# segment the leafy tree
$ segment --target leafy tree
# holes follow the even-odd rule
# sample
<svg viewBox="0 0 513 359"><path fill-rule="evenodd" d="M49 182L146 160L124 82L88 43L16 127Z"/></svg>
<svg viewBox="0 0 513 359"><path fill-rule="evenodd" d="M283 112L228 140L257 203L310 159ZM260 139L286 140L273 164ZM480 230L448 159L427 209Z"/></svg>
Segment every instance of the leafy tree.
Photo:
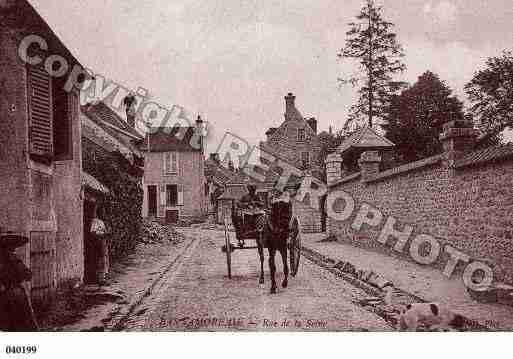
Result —
<svg viewBox="0 0 513 359"><path fill-rule="evenodd" d="M434 73L427 71L419 77L415 84L392 98L386 117L386 124L382 125L385 130L385 136L396 144L396 150L400 162L409 162L435 155L441 152L442 148L439 137L442 131L442 125L446 122L454 120L461 121L465 119L462 102L452 95L452 90Z"/></svg>
<svg viewBox="0 0 513 359"><path fill-rule="evenodd" d="M486 64L486 68L478 71L470 82L464 87L469 99L472 103L470 110L479 123L482 130L487 133L497 134L508 127L513 127L513 53L509 51L505 51L498 57L492 57L487 60Z"/></svg>
<svg viewBox="0 0 513 359"><path fill-rule="evenodd" d="M373 0L366 0L366 4L356 17L356 21L349 23L350 29L346 34L346 40L345 47L340 50L338 57L356 59L360 65L360 72L345 79L339 78L342 84L351 84L355 86L361 85L359 89L359 98L358 103L352 106L350 118L345 124L346 128L367 118L368 124L372 128L374 117L382 117L382 110L387 107L391 96L404 87L404 83L392 80L393 75L404 71L406 67L400 59L404 56L402 46L397 42L396 34L392 32L393 23L385 21L383 17L383 9L375 4Z"/></svg>

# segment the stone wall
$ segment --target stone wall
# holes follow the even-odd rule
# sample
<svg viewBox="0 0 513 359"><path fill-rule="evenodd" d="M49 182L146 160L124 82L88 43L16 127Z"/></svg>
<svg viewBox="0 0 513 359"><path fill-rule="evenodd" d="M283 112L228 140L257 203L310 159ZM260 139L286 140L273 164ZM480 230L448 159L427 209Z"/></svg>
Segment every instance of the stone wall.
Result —
<svg viewBox="0 0 513 359"><path fill-rule="evenodd" d="M79 116L79 109L77 105L71 112L73 153L71 160L59 161L55 162L54 180L55 196L55 208L57 220L56 247L57 269L57 278L60 283L70 280L82 280L84 271L84 259L83 254L84 250L83 215L83 196L81 180L82 166L81 126ZM78 104L78 94L74 93L75 99L74 103Z"/></svg>
<svg viewBox="0 0 513 359"><path fill-rule="evenodd" d="M293 214L298 217L301 224L301 228L303 233L318 233L322 232L321 219L321 211L317 208L313 208L308 201L301 202L296 200L292 200L293 208Z"/></svg>
<svg viewBox="0 0 513 359"><path fill-rule="evenodd" d="M488 160L477 162L480 155L449 152L444 154L375 174L369 177L362 174L341 178L329 188L329 196L335 196L336 191L342 190L350 195L355 201L355 209L350 217L342 222L328 217L328 232L353 245L410 259L408 249L401 254L392 248L397 242L397 238L389 237L384 245L377 240L389 217L393 217L396 221L393 226L394 230L406 232L407 226L411 226L412 233L403 247L407 249L413 238L420 233L434 236L442 245L449 244L474 259L484 261L492 266L497 279L511 281L513 277L513 162L510 157L490 155ZM383 218L375 226L363 224L360 230L356 230L351 227L363 203L381 211ZM435 265L443 268L447 261L447 254L442 252ZM488 150L488 154L492 152L513 154L513 148L498 148ZM345 208L345 201L335 201L334 210L339 212ZM467 155L477 160L467 161L464 166L458 165L458 158L463 158Z"/></svg>
<svg viewBox="0 0 513 359"><path fill-rule="evenodd" d="M36 276L47 271L51 288L70 280L80 281L83 277L83 237L81 188L80 173L81 169L80 154L81 150L80 129L78 122L78 100L72 116L73 158L69 160L44 163L31 160L29 156L27 89L26 67L16 52L24 30L7 26L0 31L0 66L3 70L0 74L0 162L0 227L2 231L10 231L31 238L28 245L18 250L18 254L30 268L37 259L38 254L31 256L31 251L37 250L34 242L44 237L50 252L51 262L44 267L32 268Z"/></svg>

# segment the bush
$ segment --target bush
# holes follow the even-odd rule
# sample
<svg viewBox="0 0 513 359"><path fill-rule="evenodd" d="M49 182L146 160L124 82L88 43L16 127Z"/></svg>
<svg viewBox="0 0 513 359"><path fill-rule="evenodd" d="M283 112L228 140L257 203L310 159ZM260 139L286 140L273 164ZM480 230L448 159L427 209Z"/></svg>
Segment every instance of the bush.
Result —
<svg viewBox="0 0 513 359"><path fill-rule="evenodd" d="M94 144L84 145L85 150L83 154L83 169L96 178L106 186L110 192L100 200L99 206L104 207L104 221L111 230L110 241L110 258L115 259L123 257L134 249L142 233L142 211L143 191L141 182L142 172L141 168L132 164L119 152L106 152Z"/></svg>

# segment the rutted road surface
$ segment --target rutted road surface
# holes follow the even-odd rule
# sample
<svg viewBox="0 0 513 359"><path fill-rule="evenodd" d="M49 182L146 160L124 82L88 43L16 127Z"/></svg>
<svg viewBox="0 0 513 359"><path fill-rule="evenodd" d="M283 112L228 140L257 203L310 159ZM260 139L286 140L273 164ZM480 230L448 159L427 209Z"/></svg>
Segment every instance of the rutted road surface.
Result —
<svg viewBox="0 0 513 359"><path fill-rule="evenodd" d="M302 331L388 331L393 329L381 318L352 303L351 300L366 297L364 292L335 277L335 276L303 258L297 277L290 278L288 288L278 288L278 294L269 294L270 284L266 250L265 275L265 284L258 284L259 268L257 249L237 250L232 255L232 279L227 279L226 256L220 249L224 241L224 232L195 229L186 229L181 232L195 239L179 261L174 264L162 279L153 292L124 322L122 330L135 331L147 330L178 331L225 331L230 330L253 331L271 330ZM281 257L277 254L277 283L281 285L282 275ZM230 233L233 242L234 234Z"/></svg>

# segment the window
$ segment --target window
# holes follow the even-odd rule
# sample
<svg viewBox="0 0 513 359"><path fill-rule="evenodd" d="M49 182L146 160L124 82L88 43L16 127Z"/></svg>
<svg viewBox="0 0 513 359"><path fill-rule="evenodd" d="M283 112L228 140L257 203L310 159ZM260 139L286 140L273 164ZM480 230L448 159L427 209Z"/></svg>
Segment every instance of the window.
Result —
<svg viewBox="0 0 513 359"><path fill-rule="evenodd" d="M305 129L298 129L298 132L297 137L298 141L305 141L306 136L305 131Z"/></svg>
<svg viewBox="0 0 513 359"><path fill-rule="evenodd" d="M36 160L43 160L43 162L51 161L53 154L53 120L52 97L52 82L50 76L42 67L28 66L27 69L28 103L29 129L29 151L32 158Z"/></svg>
<svg viewBox="0 0 513 359"><path fill-rule="evenodd" d="M178 153L176 152L166 152L168 153L164 153L164 172L167 174L178 174Z"/></svg>
<svg viewBox="0 0 513 359"><path fill-rule="evenodd" d="M176 185L166 185L166 205L169 206L176 206L178 203L178 186Z"/></svg>
<svg viewBox="0 0 513 359"><path fill-rule="evenodd" d="M301 152L301 162L303 167L309 167L310 162L309 153L310 152Z"/></svg>
<svg viewBox="0 0 513 359"><path fill-rule="evenodd" d="M75 115L79 105L77 95L72 93L67 93L64 89L66 78L51 78L43 67L37 66L27 66L27 73L29 133L29 150L32 160L48 163L54 159L59 160L71 160L73 156L72 129L72 121L76 119Z"/></svg>
<svg viewBox="0 0 513 359"><path fill-rule="evenodd" d="M53 115L54 153L55 160L71 160L73 156L72 129L72 124L75 119L74 112L75 106L78 107L78 100L75 94L66 92L64 88L66 79L64 76L61 78L52 79L53 84L52 88L53 98Z"/></svg>

